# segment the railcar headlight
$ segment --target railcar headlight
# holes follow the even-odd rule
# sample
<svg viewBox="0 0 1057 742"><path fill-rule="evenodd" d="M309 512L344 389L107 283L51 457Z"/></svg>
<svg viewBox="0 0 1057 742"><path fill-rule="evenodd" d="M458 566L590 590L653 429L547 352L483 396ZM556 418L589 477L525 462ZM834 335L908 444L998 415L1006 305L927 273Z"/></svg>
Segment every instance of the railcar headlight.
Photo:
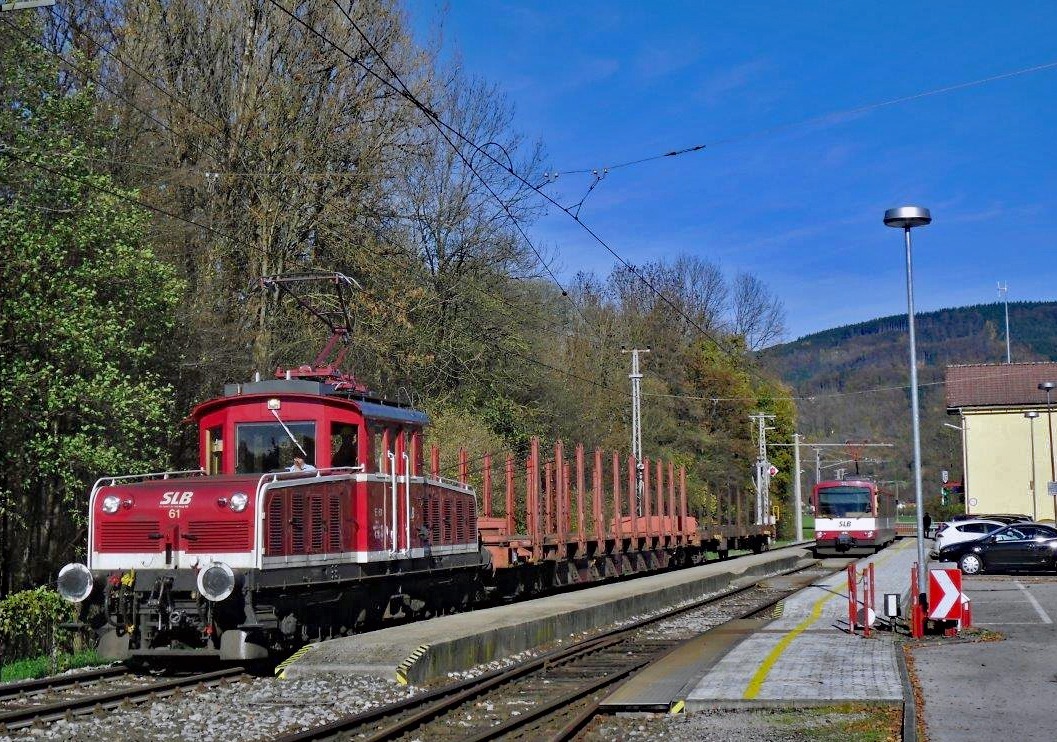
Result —
<svg viewBox="0 0 1057 742"><path fill-rule="evenodd" d="M237 492L231 495L229 506L233 512L240 512L244 511L248 503L248 497L245 493Z"/></svg>
<svg viewBox="0 0 1057 742"><path fill-rule="evenodd" d="M235 586L235 580L233 570L223 562L215 562L199 572L197 579L198 592L208 600L215 602L222 601L231 595Z"/></svg>
<svg viewBox="0 0 1057 742"><path fill-rule="evenodd" d="M93 586L93 578L91 572L85 565L78 563L71 563L64 566L58 574L57 589L61 597L71 602L76 603L84 601L91 593Z"/></svg>
<svg viewBox="0 0 1057 742"><path fill-rule="evenodd" d="M102 502L102 509L104 513L112 514L116 512L120 505L120 498L115 495L107 495Z"/></svg>

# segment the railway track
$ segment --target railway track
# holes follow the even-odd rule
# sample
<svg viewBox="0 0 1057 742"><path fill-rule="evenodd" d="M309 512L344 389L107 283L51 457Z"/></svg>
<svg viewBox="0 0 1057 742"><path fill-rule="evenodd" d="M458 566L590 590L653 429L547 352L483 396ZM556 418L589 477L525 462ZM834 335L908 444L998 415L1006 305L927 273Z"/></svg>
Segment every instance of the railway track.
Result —
<svg viewBox="0 0 1057 742"><path fill-rule="evenodd" d="M9 703L16 700L22 707L0 711L0 732L7 732L32 725L43 724L101 710L106 710L177 694L187 689L197 689L238 679L246 675L243 667L232 667L217 671L149 682L138 682L134 686L112 687L101 692L92 692L90 684L132 674L125 668L106 668L112 672L93 671L66 676L59 676L17 684L22 690L16 690L11 686L0 687L0 702ZM74 692L58 700L49 699L52 690L61 695ZM66 677L75 678L68 682L60 682Z"/></svg>
<svg viewBox="0 0 1057 742"><path fill-rule="evenodd" d="M784 589L761 587L763 581L682 606L587 639L502 670L446 686L299 733L277 737L280 742L357 738L373 741L415 739L475 741L497 739L569 739L591 721L602 702L619 683L688 641L687 637L665 638L656 629L666 621L706 609L720 613L719 623L756 616L768 611L799 587ZM788 576L811 569L800 568L780 573Z"/></svg>
<svg viewBox="0 0 1057 742"><path fill-rule="evenodd" d="M129 669L123 666L110 666L108 667L10 683L0 685L0 707L26 700L27 696L73 687L95 682L103 679L119 677L129 674Z"/></svg>

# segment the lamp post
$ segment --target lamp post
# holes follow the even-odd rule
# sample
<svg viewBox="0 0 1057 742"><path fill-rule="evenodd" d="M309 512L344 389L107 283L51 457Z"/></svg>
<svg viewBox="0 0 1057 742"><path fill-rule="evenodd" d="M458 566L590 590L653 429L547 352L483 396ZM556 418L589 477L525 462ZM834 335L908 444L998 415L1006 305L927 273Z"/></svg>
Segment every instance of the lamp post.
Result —
<svg viewBox="0 0 1057 742"><path fill-rule="evenodd" d="M1033 511L1033 520L1038 521L1038 504L1036 480L1036 465L1034 441L1034 420L1039 417L1038 411L1028 411L1024 413L1024 417L1029 419L1031 462L1031 470L1030 485L1032 493Z"/></svg>
<svg viewBox="0 0 1057 742"><path fill-rule="evenodd" d="M918 562L919 566L917 573L918 602L923 610L927 609L927 586L923 495L921 465L919 399L916 360L916 345L912 269L911 228L929 225L932 220L929 209L915 206L905 206L886 210L883 221L886 226L903 229L905 241L907 296L908 304L908 321L913 441Z"/></svg>
<svg viewBox="0 0 1057 742"><path fill-rule="evenodd" d="M1038 389L1046 392L1047 407L1048 440L1051 468L1050 483L1057 481L1057 474L1055 474L1055 465L1053 439L1052 410L1051 401L1051 393L1057 385L1055 382L1043 382L1038 385ZM1057 518L1057 495L1054 495L1054 504L1055 518Z"/></svg>

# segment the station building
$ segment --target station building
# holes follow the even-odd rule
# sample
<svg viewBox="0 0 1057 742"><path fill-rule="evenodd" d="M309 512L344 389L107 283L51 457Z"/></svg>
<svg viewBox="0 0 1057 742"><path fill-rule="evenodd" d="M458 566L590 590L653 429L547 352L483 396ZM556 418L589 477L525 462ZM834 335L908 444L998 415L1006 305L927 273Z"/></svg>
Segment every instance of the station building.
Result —
<svg viewBox="0 0 1057 742"><path fill-rule="evenodd" d="M1046 391L1038 389L1040 384L1057 381L1057 362L955 365L947 367L945 384L947 413L960 416L961 428L966 512L970 514L1003 513L1023 513L1039 520L1054 520L1057 498L1048 495L1048 483L1055 478L1051 470L1053 438L1049 418L1056 410L1048 408ZM1057 407L1057 386L1050 392L1050 402Z"/></svg>

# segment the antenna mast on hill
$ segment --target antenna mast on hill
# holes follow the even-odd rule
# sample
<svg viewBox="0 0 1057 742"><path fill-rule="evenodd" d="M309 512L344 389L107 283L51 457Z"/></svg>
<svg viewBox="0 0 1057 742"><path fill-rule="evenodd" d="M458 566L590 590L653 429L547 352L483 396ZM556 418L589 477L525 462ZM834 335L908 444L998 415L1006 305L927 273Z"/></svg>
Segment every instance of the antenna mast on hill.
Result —
<svg viewBox="0 0 1057 742"><path fill-rule="evenodd" d="M1011 364L1011 354L1010 335L1007 291L1008 293L1008 284L1003 284L998 281L997 288L1000 300L1004 301L1005 309L1005 329L1006 351L1006 363Z"/></svg>

